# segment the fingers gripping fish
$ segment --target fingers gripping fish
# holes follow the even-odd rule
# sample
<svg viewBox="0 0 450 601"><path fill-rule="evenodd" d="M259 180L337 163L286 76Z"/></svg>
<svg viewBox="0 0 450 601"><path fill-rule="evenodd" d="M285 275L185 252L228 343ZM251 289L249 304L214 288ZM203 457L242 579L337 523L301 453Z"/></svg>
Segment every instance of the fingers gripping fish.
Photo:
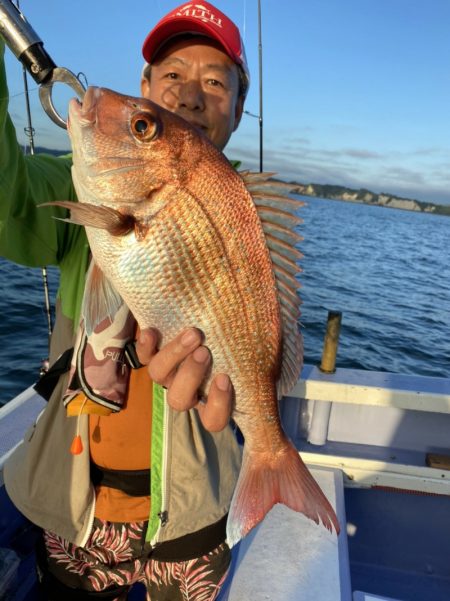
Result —
<svg viewBox="0 0 450 601"><path fill-rule="evenodd" d="M70 209L71 221L85 226L95 264L87 280L84 304L85 329L92 331L107 315L112 319L122 302L128 306L141 328L157 327L165 340L174 337L181 329L191 325L201 328L212 355L214 372L229 373L235 389L235 420L245 436L242 468L230 507L227 531L228 541L231 547L260 522L275 503L281 503L338 532L340 527L333 509L281 428L277 399L291 389L301 372L303 349L298 325L299 307L297 272L300 253L295 247L300 238L294 228L300 221L296 214L301 203L286 196L287 185L270 181L270 174L238 173L205 136L180 118L147 100L123 96L106 89L89 88L82 105L76 99L70 103L68 128L73 148L73 178L80 203L55 203Z"/></svg>

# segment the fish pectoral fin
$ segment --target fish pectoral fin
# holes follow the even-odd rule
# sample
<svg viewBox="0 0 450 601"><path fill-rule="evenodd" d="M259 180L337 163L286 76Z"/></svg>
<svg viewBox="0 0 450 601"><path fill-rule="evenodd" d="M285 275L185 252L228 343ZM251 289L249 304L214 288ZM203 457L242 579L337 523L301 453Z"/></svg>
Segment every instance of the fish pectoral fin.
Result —
<svg viewBox="0 0 450 601"><path fill-rule="evenodd" d="M276 503L281 503L296 511L300 512L318 524L321 522L330 531L334 528L338 534L340 530L339 523L333 508L305 465L294 447L286 440L286 448L275 456L271 452L259 453L246 451L245 446L241 470L231 504L227 524L227 543L231 547L241 540L250 530L263 520L265 516Z"/></svg>
<svg viewBox="0 0 450 601"><path fill-rule="evenodd" d="M135 225L135 218L131 215L122 213L113 208L102 205L99 206L85 203L66 201L56 201L38 205L39 207L56 206L68 209L71 213L70 218L55 218L69 223L97 228L106 230L112 235L125 235L134 229Z"/></svg>
<svg viewBox="0 0 450 601"><path fill-rule="evenodd" d="M108 317L111 321L123 303L123 299L106 277L95 262L92 260L87 274L82 307L82 313L84 320L86 332L89 337L97 326L101 322Z"/></svg>

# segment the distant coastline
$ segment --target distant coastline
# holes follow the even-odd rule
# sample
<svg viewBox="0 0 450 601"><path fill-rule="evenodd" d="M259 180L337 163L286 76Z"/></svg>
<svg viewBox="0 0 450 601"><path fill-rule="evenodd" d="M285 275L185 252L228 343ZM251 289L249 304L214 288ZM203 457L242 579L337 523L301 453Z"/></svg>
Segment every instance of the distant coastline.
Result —
<svg viewBox="0 0 450 601"><path fill-rule="evenodd" d="M424 212L450 216L450 205L444 205L416 200L416 199L405 198L383 192L378 194L366 189L353 189L342 186L323 184L303 184L295 181L291 181L293 188L292 193L297 194L335 200L360 203L419 212Z"/></svg>

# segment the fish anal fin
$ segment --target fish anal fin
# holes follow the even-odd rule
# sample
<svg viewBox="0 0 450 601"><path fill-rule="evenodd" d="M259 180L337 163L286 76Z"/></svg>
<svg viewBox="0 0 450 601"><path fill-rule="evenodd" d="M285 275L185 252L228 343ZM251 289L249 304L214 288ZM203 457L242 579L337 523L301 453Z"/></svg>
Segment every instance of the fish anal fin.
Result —
<svg viewBox="0 0 450 601"><path fill-rule="evenodd" d="M82 309L82 314L84 318L85 328L88 335L92 333L98 324L102 322L105 318L109 318L111 321L123 303L122 298L109 281L95 262L92 260L87 274Z"/></svg>
<svg viewBox="0 0 450 601"><path fill-rule="evenodd" d="M306 516L318 524L322 523L329 531L335 530L338 534L340 530L338 520L333 508L301 459L298 453L288 441L286 447L275 456L271 453L257 453L247 452L244 447L244 456L239 478L232 501L227 524L227 544L232 547L260 522L276 503L281 503Z"/></svg>
<svg viewBox="0 0 450 601"><path fill-rule="evenodd" d="M68 209L71 213L70 218L60 220L75 224L107 230L112 235L125 235L134 229L135 225L135 219L132 215L124 214L113 208L102 205L94 205L86 203L63 201L56 201L39 205L39 207L56 206Z"/></svg>

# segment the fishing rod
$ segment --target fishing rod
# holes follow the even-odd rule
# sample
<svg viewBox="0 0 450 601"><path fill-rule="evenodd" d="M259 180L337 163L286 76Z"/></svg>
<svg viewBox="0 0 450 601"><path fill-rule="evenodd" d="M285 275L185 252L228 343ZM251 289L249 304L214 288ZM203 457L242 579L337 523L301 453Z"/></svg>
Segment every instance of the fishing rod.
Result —
<svg viewBox="0 0 450 601"><path fill-rule="evenodd" d="M258 53L259 75L259 114L255 114L245 109L244 113L250 116L258 119L259 123L259 170L261 174L263 171L263 83L262 60L262 36L261 1L258 0Z"/></svg>
<svg viewBox="0 0 450 601"><path fill-rule="evenodd" d="M24 129L29 141L30 153L31 155L35 155L34 140L35 131L32 122L29 93L27 73L25 66L22 66L25 95L27 118L28 125ZM45 265L41 270L44 291L45 309L45 313L47 322L48 342L48 349L50 349L50 343L52 332L52 324L51 307L49 289L47 267ZM45 360L41 367L41 375L48 370L48 360ZM19 0L17 0L17 5L19 9Z"/></svg>

